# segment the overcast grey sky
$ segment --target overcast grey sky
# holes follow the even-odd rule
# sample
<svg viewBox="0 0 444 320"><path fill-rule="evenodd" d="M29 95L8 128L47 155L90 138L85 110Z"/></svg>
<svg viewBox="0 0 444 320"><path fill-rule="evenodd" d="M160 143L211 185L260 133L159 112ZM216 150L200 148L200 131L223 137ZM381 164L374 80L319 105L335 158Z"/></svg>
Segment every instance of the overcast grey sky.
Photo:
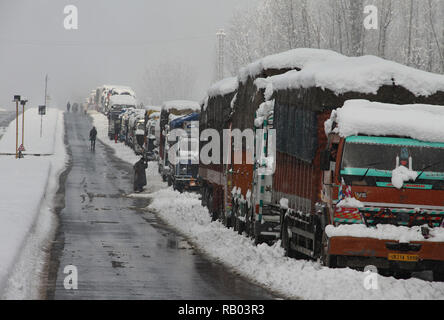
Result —
<svg viewBox="0 0 444 320"><path fill-rule="evenodd" d="M144 98L143 89L143 72L147 66L170 59L183 61L197 68L199 91L196 95L196 99L201 99L213 77L217 29L226 27L235 9L257 0L68 0L0 0L0 107L13 108L12 99L14 94L20 94L29 98L31 106L43 105L45 73L49 74L49 91L54 103L64 108L67 100L82 99L88 95L90 90L102 84L121 84L133 87L140 98ZM79 10L79 30L66 31L63 26L64 16L63 9L68 4L74 4Z"/></svg>

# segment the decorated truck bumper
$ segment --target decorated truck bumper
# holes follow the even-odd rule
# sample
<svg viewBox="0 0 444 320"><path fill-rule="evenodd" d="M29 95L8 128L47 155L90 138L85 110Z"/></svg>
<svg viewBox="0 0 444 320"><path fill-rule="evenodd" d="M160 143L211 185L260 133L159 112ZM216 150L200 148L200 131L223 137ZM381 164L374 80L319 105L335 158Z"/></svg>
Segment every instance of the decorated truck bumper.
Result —
<svg viewBox="0 0 444 320"><path fill-rule="evenodd" d="M444 265L444 242L420 241L405 243L397 241L368 238L361 238L342 236L335 236L328 239L328 253L336 258L336 267L342 267L363 268L370 265L376 266L379 269L418 271L430 270L442 272Z"/></svg>

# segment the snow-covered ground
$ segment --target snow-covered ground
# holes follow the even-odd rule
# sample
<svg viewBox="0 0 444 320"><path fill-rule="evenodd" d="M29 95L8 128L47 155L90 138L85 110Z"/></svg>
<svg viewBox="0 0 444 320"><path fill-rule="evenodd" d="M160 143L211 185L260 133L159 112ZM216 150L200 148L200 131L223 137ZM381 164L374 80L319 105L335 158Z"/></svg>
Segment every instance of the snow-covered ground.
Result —
<svg viewBox="0 0 444 320"><path fill-rule="evenodd" d="M32 153L53 155L39 157L27 156L23 159L18 160L13 156L0 156L0 174L2 181L0 188L0 297L7 299L35 299L40 297L40 283L47 256L49 244L53 237L56 221L53 210L54 197L58 187L59 174L64 170L68 159L64 143L64 132L63 113L57 109L48 109L43 124L43 137L40 139L40 117L36 108L32 108L25 113L25 146L28 152ZM0 141L0 153L14 153L15 147L15 119L8 127L5 134ZM21 118L19 124L21 129Z"/></svg>
<svg viewBox="0 0 444 320"><path fill-rule="evenodd" d="M221 263L246 278L286 297L300 299L434 299L444 299L444 283L429 282L418 279L398 280L392 277L377 276L377 289L367 290L366 281L372 277L370 274L349 269L329 269L315 262L309 261L297 260L285 257L284 252L279 243L272 246L264 244L255 246L251 239L236 233L232 229L228 229L219 222L212 222L208 210L201 206L198 194L187 193L181 194L163 185L164 188L153 193L149 189L146 193L130 195L134 197L148 197L154 199L148 209L155 211L160 218L184 235L198 249L212 259ZM97 113L91 113L101 139L116 151L116 156L127 162L134 163L138 159L131 149L121 144L115 144L107 138L107 121L105 116ZM160 184L156 163L150 163L147 172L149 184L153 182Z"/></svg>
<svg viewBox="0 0 444 320"><path fill-rule="evenodd" d="M55 134L59 121L59 110L52 108L47 109L46 115L42 118L38 114L38 108L30 108L25 113L25 123L24 138L25 154L53 154L54 152L56 135ZM14 120L8 128L0 141L0 153L15 153L16 133L16 124ZM19 115L18 119L19 129L19 145L21 144L22 128L22 115ZM40 125L42 119L42 137L40 137Z"/></svg>

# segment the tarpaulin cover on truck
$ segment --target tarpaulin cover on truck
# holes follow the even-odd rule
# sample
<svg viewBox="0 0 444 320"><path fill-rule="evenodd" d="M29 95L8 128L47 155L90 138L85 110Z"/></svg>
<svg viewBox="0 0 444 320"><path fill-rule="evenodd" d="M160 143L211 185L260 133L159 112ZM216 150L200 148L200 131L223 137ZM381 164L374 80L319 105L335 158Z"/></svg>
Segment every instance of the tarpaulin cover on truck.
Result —
<svg viewBox="0 0 444 320"><path fill-rule="evenodd" d="M198 113L194 113L178 118L170 122L170 129L175 129L183 127L183 124L186 122L195 121L199 121L199 118L200 114Z"/></svg>
<svg viewBox="0 0 444 320"><path fill-rule="evenodd" d="M277 151L291 155L299 159L307 162L311 162L315 156L318 145L317 136L317 130L318 132L316 113L310 110L299 108L286 104L276 103L274 111L274 125L277 131L276 141Z"/></svg>

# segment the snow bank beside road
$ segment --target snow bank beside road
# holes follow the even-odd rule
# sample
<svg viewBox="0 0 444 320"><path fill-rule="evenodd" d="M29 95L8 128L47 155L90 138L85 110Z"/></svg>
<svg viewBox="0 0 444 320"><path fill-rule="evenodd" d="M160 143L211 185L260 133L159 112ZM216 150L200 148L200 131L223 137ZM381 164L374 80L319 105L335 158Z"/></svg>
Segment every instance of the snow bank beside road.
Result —
<svg viewBox="0 0 444 320"><path fill-rule="evenodd" d="M58 123L60 110L53 108L47 108L46 114L43 118L42 125L42 137L40 137L40 129L41 117L38 113L38 108L30 108L25 113L25 134L24 143L26 151L23 154L54 154L55 138L55 134ZM0 141L0 153L8 153L15 154L16 129L15 120L13 120ZM19 115L19 145L21 144L22 126L22 115Z"/></svg>
<svg viewBox="0 0 444 320"><path fill-rule="evenodd" d="M423 281L418 279L400 280L378 276L378 290L366 290L364 286L364 280L367 274L349 269L331 269L320 266L318 263L287 258L279 244L270 247L264 244L255 246L251 240L238 234L231 229L227 229L219 222L212 222L207 209L201 206L198 194L181 194L170 189L166 189L147 196L154 198L150 208L156 210L157 214L169 224L176 228L201 250L210 257L226 265L245 277L287 297L309 299L444 299L444 283L435 283Z"/></svg>
<svg viewBox="0 0 444 320"><path fill-rule="evenodd" d="M37 157L27 156L23 159L18 160L13 156L0 156L0 175L3 179L0 188L0 297L8 299L35 299L40 298L40 287L50 241L52 240L55 228L55 219L53 209L55 194L58 188L59 176L66 166L67 158L64 142L64 136L63 113L56 109L49 109L48 114L52 123L46 127L46 131L40 141L40 124L27 127L29 136L34 138L28 140L29 150L38 153L53 153L52 156ZM13 154L15 146L15 120L8 126L7 133L13 131L14 135L5 135L0 142L1 146L12 146ZM33 119L28 113L37 113L37 109L30 109L25 113L25 118Z"/></svg>

